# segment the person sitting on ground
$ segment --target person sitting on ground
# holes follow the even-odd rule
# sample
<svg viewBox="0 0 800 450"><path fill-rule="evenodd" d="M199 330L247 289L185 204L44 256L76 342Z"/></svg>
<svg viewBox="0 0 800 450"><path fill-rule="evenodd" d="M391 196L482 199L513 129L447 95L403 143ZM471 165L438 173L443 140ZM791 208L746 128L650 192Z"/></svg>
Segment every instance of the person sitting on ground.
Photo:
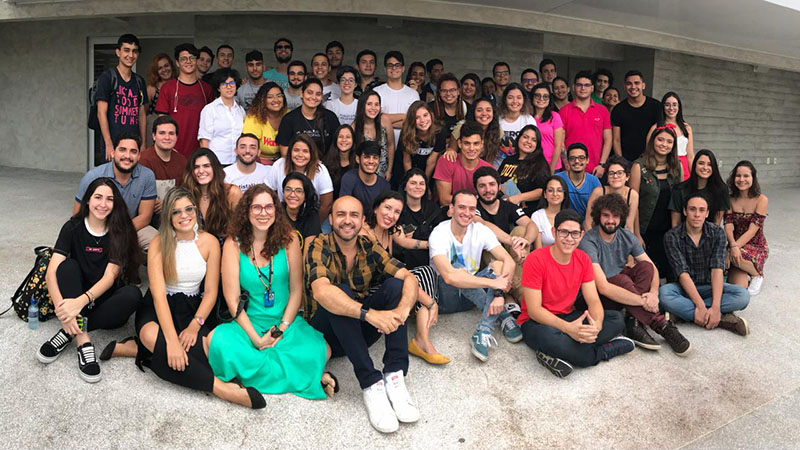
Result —
<svg viewBox="0 0 800 450"><path fill-rule="evenodd" d="M427 241L434 227L447 218L437 203L429 199L428 192L428 179L423 171L417 168L412 168L406 175L401 185L401 190L404 195L403 208L397 223L406 235L415 239ZM401 247L395 251L394 256L402 262L410 269L421 266L429 265L429 253L427 247L423 249L408 250Z"/></svg>
<svg viewBox="0 0 800 450"><path fill-rule="evenodd" d="M311 245L306 261L306 290L319 304L311 321L312 326L324 334L334 357L346 355L352 364L361 389L370 422L375 429L384 433L392 433L400 427L398 422L409 423L419 421L420 413L409 396L404 377L408 370L408 350L406 321L418 296L418 284L416 278L375 241L359 234L364 220L360 201L350 196L342 196L334 202L330 218L332 233L318 236ZM381 335L385 336L384 368L383 373L375 368L368 349Z"/></svg>
<svg viewBox="0 0 800 450"><path fill-rule="evenodd" d="M567 159L568 167L567 171L557 173L556 175L565 179L569 187L570 208L576 211L580 216L585 217L589 199L594 189L601 186L599 179L595 176L585 171L588 160L588 152L585 145L581 143L571 143L567 149Z"/></svg>
<svg viewBox="0 0 800 450"><path fill-rule="evenodd" d="M730 198L727 186L722 178L717 160L712 151L707 149L701 149L696 155L693 161L691 173L686 181L679 184L672 192L669 207L671 214L672 227L676 226L686 219L682 212L687 197L693 193L700 191L709 202L709 222L722 226L722 220L726 211L730 210Z"/></svg>
<svg viewBox="0 0 800 450"><path fill-rule="evenodd" d="M653 263L644 251L641 243L632 231L621 227L630 211L626 202L619 194L611 193L597 197L592 214L595 226L586 232L578 247L586 253L591 260L598 293L605 309L621 310L624 306L626 313L626 335L641 347L650 350L660 350L660 345L648 332L645 327L649 327L663 337L677 355L684 356L692 349L690 343L678 330L672 321L667 320L659 311L659 274ZM626 265L630 257L634 258L635 264L631 267Z"/></svg>
<svg viewBox="0 0 800 450"><path fill-rule="evenodd" d="M276 193L261 183L252 187L244 195L234 211L230 235L225 242L222 254L222 280L225 304L234 320L217 326L205 340L209 363L215 376L226 382L236 379L241 384L267 394L291 393L306 399L323 399L339 390L336 379L331 373L323 371L331 352L323 337L298 315L303 289L303 262L299 240L285 216ZM263 397L258 406L264 406Z"/></svg>
<svg viewBox="0 0 800 450"><path fill-rule="evenodd" d="M135 285L127 284L134 278L138 279L139 260L141 251L137 242L136 232L128 214L123 196L112 179L101 177L89 182L80 200L78 211L61 227L45 277L47 288L61 326L57 333L40 347L36 356L42 363L49 364L56 360L75 338L77 346L80 375L83 380L94 383L102 378L94 347L89 338L89 332L98 329L114 329L124 326L141 304L141 293Z"/></svg>
<svg viewBox="0 0 800 450"><path fill-rule="evenodd" d="M585 228L590 229L597 224L593 222L593 204L601 196L614 193L619 195L624 199L629 208L629 213L623 225L628 231L635 232L635 221L638 210L638 203L639 197L638 193L626 185L629 179L630 167L628 163L619 156L613 155L608 160L605 166L603 185L594 189L589 198L586 210Z"/></svg>
<svg viewBox="0 0 800 450"><path fill-rule="evenodd" d="M225 173L214 152L206 148L200 148L189 157L184 175L183 186L192 193L198 204L198 224L206 231L217 237L221 246L227 234L227 229L231 212L242 196L241 190L235 185L225 183Z"/></svg>
<svg viewBox="0 0 800 450"><path fill-rule="evenodd" d="M473 175L479 167L493 167L488 163L480 158L483 148L483 128L476 121L468 120L460 128L457 143L460 151L455 162L443 157L438 160L433 176L436 181L436 189L440 206L449 206L452 202L452 193L465 189L474 195Z"/></svg>
<svg viewBox="0 0 800 450"><path fill-rule="evenodd" d="M583 218L573 210L565 209L557 214L554 221L553 233L556 237L554 244L536 250L530 254L523 265L522 282L525 300L522 305L522 312L518 319L526 344L536 352L537 360L555 375L562 378L573 372L573 366L588 367L632 351L634 347L633 341L620 335L625 325L621 312L611 310L605 311L597 293L591 259L582 251L577 249L583 234ZM576 296L580 290L586 305L586 310L576 307Z"/></svg>
<svg viewBox="0 0 800 450"><path fill-rule="evenodd" d="M537 225L539 232L537 239L534 245L536 249L554 244L555 238L552 231L554 226L555 216L561 211L565 209L569 209L569 200L567 182L565 179L557 175L553 175L546 181L544 193L539 204L540 208L531 215L531 219Z"/></svg>
<svg viewBox="0 0 800 450"><path fill-rule="evenodd" d="M224 168L225 176L225 183L235 185L239 188L241 192L245 192L248 188L256 184L261 184L269 174L271 167L258 162L259 148L259 138L251 133L243 133L236 141L235 147L236 159L236 163Z"/></svg>
<svg viewBox="0 0 800 450"><path fill-rule="evenodd" d="M300 234L300 246L305 255L311 242L315 237L321 233L321 225L317 211L318 197L310 179L301 173L293 172L284 177L282 185L284 199L282 205L292 226Z"/></svg>
<svg viewBox="0 0 800 450"><path fill-rule="evenodd" d="M491 333L497 320L501 321L504 335L509 342L519 342L521 333L512 316L504 308L505 295L511 289L515 265L514 260L502 247L496 237L488 227L473 220L477 209L477 199L470 191L460 190L453 195L451 209L453 218L442 222L434 228L429 239L431 264L437 273L440 314L449 314L468 310L477 307L482 315L472 335L472 354L482 362L488 361L488 349L497 343ZM481 269L482 255L486 250L495 260Z"/></svg>
<svg viewBox="0 0 800 450"><path fill-rule="evenodd" d="M375 200L360 233L378 242L392 257L402 249L428 251L428 241L410 237L403 233L397 222L403 208L403 197L399 192L389 190L379 195ZM432 364L447 364L450 360L436 350L429 337L430 327L437 323L438 313L436 275L431 266L423 265L410 270L417 280L420 287L419 294L415 308L417 329L416 334L409 344L409 353L419 357Z"/></svg>
<svg viewBox="0 0 800 450"><path fill-rule="evenodd" d="M752 163L746 160L738 162L731 172L728 182L731 198L731 209L725 215L725 229L729 244L728 260L729 264L728 281L743 287L747 287L751 296L757 295L760 291L763 281L764 265L769 253L768 245L763 232L764 221L767 215L768 207L768 198L761 191L758 181L756 169Z"/></svg>
<svg viewBox="0 0 800 450"><path fill-rule="evenodd" d="M748 322L743 318L736 316L733 312L746 309L751 296L745 288L724 282L723 272L725 265L726 238L724 230L719 226L706 220L709 212L709 202L702 193L694 192L688 196L684 208L685 222L670 230L664 235L664 245L672 270L677 276L678 281L664 285L660 289L659 295L662 308L671 314L685 321L694 321L697 325L710 329L719 327L743 336L749 334Z"/></svg>
<svg viewBox="0 0 800 450"><path fill-rule="evenodd" d="M362 204L363 211L369 211L375 199L382 193L390 189L390 184L385 178L378 175L378 169L380 161L381 149L380 145L374 141L364 141L359 144L355 150L357 167L351 169L342 176L339 194L341 196L352 196L359 200Z"/></svg>

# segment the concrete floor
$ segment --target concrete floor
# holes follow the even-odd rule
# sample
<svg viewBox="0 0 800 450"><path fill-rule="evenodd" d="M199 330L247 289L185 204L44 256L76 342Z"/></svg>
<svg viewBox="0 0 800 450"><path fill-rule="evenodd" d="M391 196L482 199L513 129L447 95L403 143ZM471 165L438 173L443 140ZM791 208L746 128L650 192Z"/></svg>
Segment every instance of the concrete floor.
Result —
<svg viewBox="0 0 800 450"><path fill-rule="evenodd" d="M771 250L764 289L741 315L748 319L753 333L745 339L723 330L705 331L687 323L679 326L695 348L688 358L678 358L665 346L659 353L640 350L590 369L578 370L566 379L557 379L536 363L533 353L523 344L511 345L499 336L488 363L481 363L470 355L469 338L478 314L474 312L442 317L433 334L437 346L454 361L446 367L434 367L412 357L407 384L422 413L421 421L389 436L377 433L369 425L359 389L349 362L341 358L329 364L343 388L332 401L309 401L290 395L268 396L265 411L251 411L198 392L165 383L150 372L141 374L130 359L116 359L102 365L103 381L90 386L79 378L74 348L48 367L38 362L34 355L38 347L58 329L54 319L31 331L11 313L0 318L0 359L4 367L0 374L0 448L250 448L420 448L466 449L499 448L725 448L799 448L800 414L795 406L800 399L800 307L792 293L800 290L793 255L800 237L798 189L765 189L771 200L767 232ZM0 230L0 297L8 298L33 264L33 246L54 243L58 230L68 217L80 175L0 168ZM132 334L132 321L122 330L93 332L92 339L100 350L108 341ZM380 362L381 343L372 348L373 357Z"/></svg>

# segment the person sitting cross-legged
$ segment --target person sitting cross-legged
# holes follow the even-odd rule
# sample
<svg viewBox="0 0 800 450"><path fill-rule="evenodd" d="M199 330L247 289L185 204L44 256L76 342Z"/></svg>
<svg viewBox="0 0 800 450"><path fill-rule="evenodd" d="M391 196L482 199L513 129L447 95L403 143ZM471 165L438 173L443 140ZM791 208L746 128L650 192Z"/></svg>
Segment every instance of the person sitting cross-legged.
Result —
<svg viewBox="0 0 800 450"><path fill-rule="evenodd" d="M526 344L534 350L538 361L555 375L562 378L568 376L573 370L573 366L587 367L634 350L634 341L620 335L624 327L623 317L620 311L604 310L598 295L591 261L585 253L577 248L584 233L582 229L583 217L572 209L564 209L556 215L553 228L555 244L535 250L527 257L523 265L522 278L524 300L518 321L521 325ZM588 309L576 308L576 297L580 290Z"/></svg>
<svg viewBox="0 0 800 450"><path fill-rule="evenodd" d="M586 233L578 246L591 258L597 289L604 308L618 310L626 308L626 335L642 348L657 351L661 345L646 331L646 325L663 337L677 355L684 356L691 350L691 344L678 330L673 323L659 313L659 274L634 233L622 226L630 211L626 202L619 194L611 193L599 197L595 200L591 219L595 226ZM634 257L635 264L632 268L626 265L629 257Z"/></svg>
<svg viewBox="0 0 800 450"><path fill-rule="evenodd" d="M473 221L477 207L477 199L469 190L459 190L452 197L452 219L442 222L433 229L428 241L431 263L438 275L439 303L439 314L460 312L476 307L483 313L472 337L472 354L484 363L488 358L488 349L496 342L492 335L495 322L499 319L503 322L514 322L504 307L504 297L510 288L516 264L513 259L500 244L493 232L486 225ZM486 250L496 259L484 268L480 267L482 254ZM514 323L504 334L513 336L521 334Z"/></svg>
<svg viewBox="0 0 800 450"><path fill-rule="evenodd" d="M723 270L725 266L725 258L726 238L724 230L719 226L707 220L709 209L709 202L702 193L696 192L687 197L684 207L685 222L668 231L664 237L664 244L669 261L674 273L678 276L678 281L662 286L659 293L660 301L663 309L686 321L692 321L708 329L719 327L743 336L749 335L749 327L747 321L733 313L747 307L751 297L746 288L723 282Z"/></svg>

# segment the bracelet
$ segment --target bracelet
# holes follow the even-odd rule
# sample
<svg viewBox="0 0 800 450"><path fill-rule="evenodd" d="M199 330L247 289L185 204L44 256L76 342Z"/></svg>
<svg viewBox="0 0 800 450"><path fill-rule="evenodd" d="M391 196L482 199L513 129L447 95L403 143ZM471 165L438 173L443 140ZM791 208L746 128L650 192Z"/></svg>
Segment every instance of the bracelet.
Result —
<svg viewBox="0 0 800 450"><path fill-rule="evenodd" d="M84 293L89 301L89 304L87 305L89 309L92 309L94 305L95 299L94 295L88 290Z"/></svg>
<svg viewBox="0 0 800 450"><path fill-rule="evenodd" d="M360 314L360 321L365 322L366 322L366 315L368 311L367 309L362 308Z"/></svg>
<svg viewBox="0 0 800 450"><path fill-rule="evenodd" d="M433 309L433 307L437 305L436 301L434 301L429 305L422 305L424 306L429 310Z"/></svg>
<svg viewBox="0 0 800 450"><path fill-rule="evenodd" d="M733 244L729 245L730 250L731 249L736 248L740 247L739 246L735 244Z"/></svg>
<svg viewBox="0 0 800 450"><path fill-rule="evenodd" d="M291 324L290 323L284 320L281 320L280 324L286 325L287 329Z"/></svg>
<svg viewBox="0 0 800 450"><path fill-rule="evenodd" d="M414 249L418 249L420 248L421 242L420 240L416 240L414 245L413 248Z"/></svg>

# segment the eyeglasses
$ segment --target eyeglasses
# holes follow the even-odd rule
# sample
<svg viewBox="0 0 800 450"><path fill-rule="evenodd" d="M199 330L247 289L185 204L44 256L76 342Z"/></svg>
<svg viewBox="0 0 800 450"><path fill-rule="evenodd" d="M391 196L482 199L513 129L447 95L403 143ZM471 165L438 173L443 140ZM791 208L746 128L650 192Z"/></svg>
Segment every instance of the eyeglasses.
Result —
<svg viewBox="0 0 800 450"><path fill-rule="evenodd" d="M265 212L268 214L274 214L275 210L275 205L273 204L259 205L261 204L252 204L249 211L255 215L260 215Z"/></svg>
<svg viewBox="0 0 800 450"><path fill-rule="evenodd" d="M450 89L440 89L439 91L444 94L454 94L458 92L458 90L457 88L454 88Z"/></svg>
<svg viewBox="0 0 800 450"><path fill-rule="evenodd" d="M196 206L188 206L182 209L173 209L170 214L174 217L178 217L184 213L189 216L191 216L195 214L197 209Z"/></svg>
<svg viewBox="0 0 800 450"><path fill-rule="evenodd" d="M559 238L565 239L568 237L572 237L573 240L578 240L581 236L582 232L578 230L572 231L567 230L563 229L557 229L557 234Z"/></svg>
<svg viewBox="0 0 800 450"><path fill-rule="evenodd" d="M523 78L522 81L524 83L534 83L538 82L538 79L534 78Z"/></svg>
<svg viewBox="0 0 800 450"><path fill-rule="evenodd" d="M388 63L384 66L388 69L395 69L402 68L404 65L401 63Z"/></svg>
<svg viewBox="0 0 800 450"><path fill-rule="evenodd" d="M574 86L577 88L588 88L592 87L592 84L590 83L574 83Z"/></svg>
<svg viewBox="0 0 800 450"><path fill-rule="evenodd" d="M236 85L236 81L234 80L232 80L228 82L224 82L220 83L220 87L223 88L228 88L235 87Z"/></svg>
<svg viewBox="0 0 800 450"><path fill-rule="evenodd" d="M353 78L341 78L340 81L340 83L344 83L351 84L355 83L355 79Z"/></svg>
<svg viewBox="0 0 800 450"><path fill-rule="evenodd" d="M292 50L292 46L288 45L277 45L276 47L275 45L275 50Z"/></svg>
<svg viewBox="0 0 800 450"><path fill-rule="evenodd" d="M608 171L607 173L610 178L622 177L626 174L625 170L619 170L617 171Z"/></svg>
<svg viewBox="0 0 800 450"><path fill-rule="evenodd" d="M507 76L511 73L508 71L499 71L494 73L495 76Z"/></svg>
<svg viewBox="0 0 800 450"><path fill-rule="evenodd" d="M284 95L280 93L276 94L267 94L266 98L271 100L272 99L283 99L284 97Z"/></svg>
<svg viewBox="0 0 800 450"><path fill-rule="evenodd" d="M283 191L285 196L290 194L294 194L298 196L303 195L304 195L304 189L302 188L293 188L286 186L288 187L284 187Z"/></svg>
<svg viewBox="0 0 800 450"><path fill-rule="evenodd" d="M533 97L538 100L549 100L550 96L549 94L534 94Z"/></svg>
<svg viewBox="0 0 800 450"><path fill-rule="evenodd" d="M580 155L578 156L569 156L568 159L569 162L581 161L586 161L587 159L588 158L584 155Z"/></svg>
<svg viewBox="0 0 800 450"><path fill-rule="evenodd" d="M559 188L554 189L552 188L548 188L546 191L547 194L556 194L554 193L562 194L564 193L563 189Z"/></svg>
<svg viewBox="0 0 800 450"><path fill-rule="evenodd" d="M181 57L177 60L181 63L185 63L195 61L197 58L194 56L184 56L182 57Z"/></svg>

